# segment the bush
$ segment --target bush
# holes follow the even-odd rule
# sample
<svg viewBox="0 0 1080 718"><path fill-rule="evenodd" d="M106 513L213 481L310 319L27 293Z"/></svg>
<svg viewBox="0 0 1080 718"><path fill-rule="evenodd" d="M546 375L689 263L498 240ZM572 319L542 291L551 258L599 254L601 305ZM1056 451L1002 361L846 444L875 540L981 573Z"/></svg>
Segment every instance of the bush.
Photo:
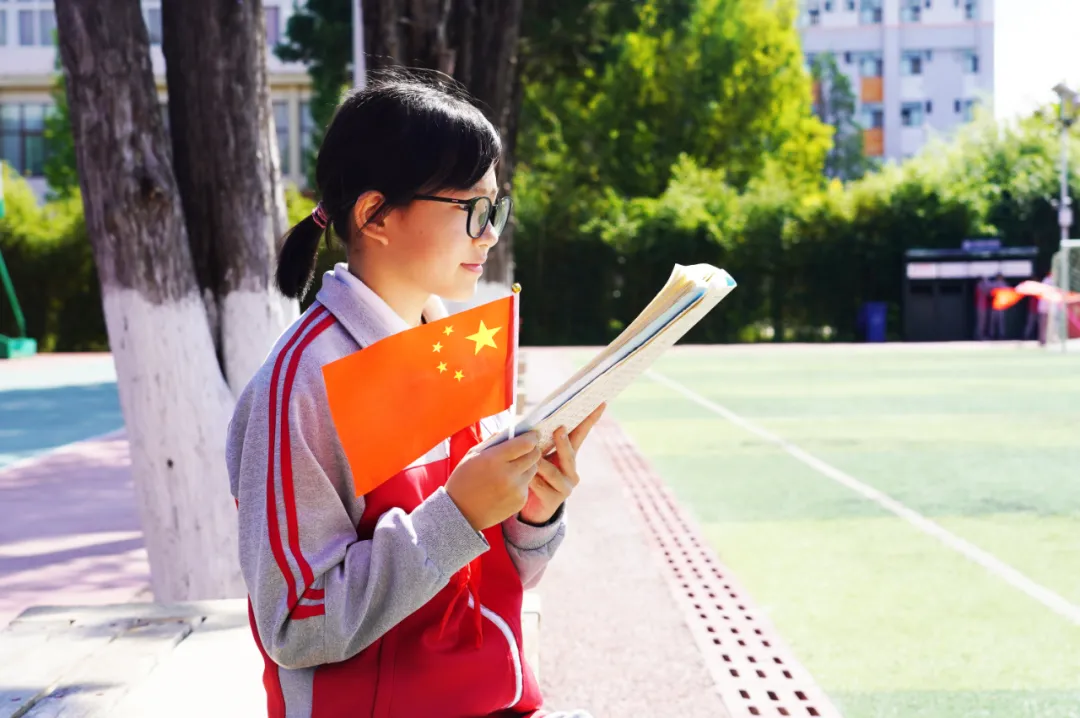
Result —
<svg viewBox="0 0 1080 718"><path fill-rule="evenodd" d="M12 278L16 294L26 319L27 333L38 341L39 351L107 351L108 344L94 259L83 221L81 200L78 195L39 206L30 186L17 174L10 172L4 165L4 179L6 215L0 222L0 247ZM11 335L17 332L12 311L5 296L0 302L0 333Z"/></svg>

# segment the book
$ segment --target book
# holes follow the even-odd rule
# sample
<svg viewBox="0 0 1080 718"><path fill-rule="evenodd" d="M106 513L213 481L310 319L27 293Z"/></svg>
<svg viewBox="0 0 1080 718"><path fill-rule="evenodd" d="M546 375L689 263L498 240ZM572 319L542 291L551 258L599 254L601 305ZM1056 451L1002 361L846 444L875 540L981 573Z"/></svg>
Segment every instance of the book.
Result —
<svg viewBox="0 0 1080 718"><path fill-rule="evenodd" d="M507 440L510 436L533 431L538 432L540 446L545 455L554 449L553 433L562 425L571 430L603 403L615 398L706 315L738 285L726 271L707 264L685 266L676 264L665 285L623 332L588 363L542 400L515 424L489 437L480 447L486 448Z"/></svg>

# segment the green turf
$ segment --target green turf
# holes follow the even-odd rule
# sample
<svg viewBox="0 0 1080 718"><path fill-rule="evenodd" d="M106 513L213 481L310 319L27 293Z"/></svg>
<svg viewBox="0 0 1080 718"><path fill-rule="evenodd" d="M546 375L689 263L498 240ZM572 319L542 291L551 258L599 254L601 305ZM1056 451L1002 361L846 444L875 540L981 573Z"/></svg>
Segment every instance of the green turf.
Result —
<svg viewBox="0 0 1080 718"><path fill-rule="evenodd" d="M765 441L656 382L643 378L615 402L613 412L697 520L717 552L770 617L804 664L849 717L1080 716L1080 628L930 536ZM656 370L893 498L995 556L1042 585L1080 606L1080 357L1054 355L1030 348L761 347L671 352Z"/></svg>

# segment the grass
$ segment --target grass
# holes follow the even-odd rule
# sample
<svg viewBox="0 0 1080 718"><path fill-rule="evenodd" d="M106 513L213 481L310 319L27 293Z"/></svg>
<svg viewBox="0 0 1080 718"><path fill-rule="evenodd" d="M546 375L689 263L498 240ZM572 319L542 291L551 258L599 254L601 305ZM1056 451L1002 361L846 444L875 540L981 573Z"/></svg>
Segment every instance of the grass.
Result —
<svg viewBox="0 0 1080 718"><path fill-rule="evenodd" d="M696 519L715 550L767 613L801 660L848 718L1080 716L1080 628L980 566L772 445L656 382L641 379L615 402L613 412ZM668 354L655 369L923 514L1072 602L1080 604L1080 358L1054 355L1028 347L832 347L693 348Z"/></svg>

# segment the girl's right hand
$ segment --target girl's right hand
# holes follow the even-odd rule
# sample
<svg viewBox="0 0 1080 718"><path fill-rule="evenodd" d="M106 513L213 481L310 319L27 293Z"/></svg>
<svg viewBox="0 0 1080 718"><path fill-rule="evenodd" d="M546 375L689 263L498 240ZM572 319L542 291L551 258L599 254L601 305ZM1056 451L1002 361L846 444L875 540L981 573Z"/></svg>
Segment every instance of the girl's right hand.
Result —
<svg viewBox="0 0 1080 718"><path fill-rule="evenodd" d="M468 453L452 473L444 489L473 528L480 531L500 523L514 515L523 508L528 498L530 481L537 471L541 455L538 445L538 434L529 432L482 451Z"/></svg>

